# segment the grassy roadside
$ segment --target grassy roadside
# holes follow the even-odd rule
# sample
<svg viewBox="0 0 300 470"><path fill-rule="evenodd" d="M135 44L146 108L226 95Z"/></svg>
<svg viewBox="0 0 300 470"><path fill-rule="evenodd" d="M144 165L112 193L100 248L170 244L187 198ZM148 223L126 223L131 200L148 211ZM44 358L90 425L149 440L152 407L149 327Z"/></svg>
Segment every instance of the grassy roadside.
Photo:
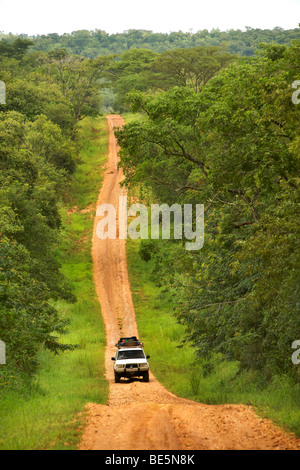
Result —
<svg viewBox="0 0 300 470"><path fill-rule="evenodd" d="M158 380L172 392L182 397L209 404L238 403L252 405L259 414L272 420L276 423L300 436L300 384L295 384L286 376L276 376L271 383L258 373L252 371L237 375L238 369L238 364L233 362L227 362L218 357L211 363L205 361L195 364L193 349L187 345L177 348L184 336L183 327L177 323L171 312L171 300L162 294L161 289L157 287L149 280L151 265L140 258L139 251L139 241L128 239L127 246L128 267L139 332L141 337L145 343L147 354L151 355L151 368Z"/></svg>
<svg viewBox="0 0 300 470"><path fill-rule="evenodd" d="M87 119L81 123L80 132L84 145L80 155L81 162L73 176L67 196L61 208L63 222L62 241L59 253L63 272L72 285L77 301L73 304L59 301L55 304L63 316L71 319L68 334L62 338L64 342L78 345L77 350L54 356L42 350L40 356L41 368L32 389L19 393L11 392L0 399L0 449L75 449L79 439L81 422L78 416L87 402L105 403L108 395L108 385L104 378L104 360L105 336L99 303L95 291L93 280L93 266L91 254L91 243L94 213L101 180L102 167L106 160L108 140L108 129L105 118Z"/></svg>

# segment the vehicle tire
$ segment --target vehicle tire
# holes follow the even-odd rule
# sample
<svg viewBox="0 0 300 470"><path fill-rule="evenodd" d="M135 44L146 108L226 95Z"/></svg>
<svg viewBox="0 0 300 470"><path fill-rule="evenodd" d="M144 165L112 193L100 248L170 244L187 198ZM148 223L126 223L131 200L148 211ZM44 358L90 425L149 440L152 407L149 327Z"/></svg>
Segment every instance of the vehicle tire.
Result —
<svg viewBox="0 0 300 470"><path fill-rule="evenodd" d="M115 372L114 375L115 379L115 383L119 383L120 381L120 375L119 374Z"/></svg>
<svg viewBox="0 0 300 470"><path fill-rule="evenodd" d="M143 373L143 381L145 382L149 382L149 371L147 371Z"/></svg>

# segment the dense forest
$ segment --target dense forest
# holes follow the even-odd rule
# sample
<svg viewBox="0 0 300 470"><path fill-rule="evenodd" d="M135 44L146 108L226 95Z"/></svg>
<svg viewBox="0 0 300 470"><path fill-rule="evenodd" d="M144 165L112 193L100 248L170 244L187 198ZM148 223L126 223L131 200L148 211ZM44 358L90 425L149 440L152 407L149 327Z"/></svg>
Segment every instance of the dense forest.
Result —
<svg viewBox="0 0 300 470"><path fill-rule="evenodd" d="M165 86L158 92L133 91L126 96L132 110L141 113L142 117L129 123L117 133L121 151L121 162L128 188L139 187L146 200L170 204L192 204L203 203L205 207L205 244L199 252L186 252L184 242L176 240L158 243L152 240L141 240L140 253L143 259L152 264L152 277L172 301L178 320L186 327L186 339L195 345L200 360L206 359L212 363L220 358L239 361L241 369L261 370L268 379L279 373L289 373L299 382L299 370L291 360L291 344L300 337L299 292L299 144L299 129L300 107L292 102L292 84L300 75L300 43L296 41L291 46L273 45L262 45L254 58L243 60L225 55L220 51L205 49L205 54L195 52L199 60L195 62L189 57L186 64L178 51L159 58L160 64L169 59L168 73L158 75Z"/></svg>
<svg viewBox="0 0 300 470"><path fill-rule="evenodd" d="M30 37L23 34L19 35L19 39L30 39L33 43L29 51L41 51L48 52L54 49L65 48L70 53L92 58L102 55L119 54L133 48L148 49L158 53L172 49L213 46L223 46L228 52L245 56L253 56L260 43L274 43L284 45L289 44L291 40L300 39L300 32L298 28L287 30L277 27L271 30L264 30L256 28L246 27L245 31L235 30L222 31L217 28L210 31L204 30L193 33L180 31L167 33L156 33L146 30L129 30L122 33L110 34L102 30L81 30L61 35L56 33ZM0 34L0 39L13 41L18 38L12 34Z"/></svg>
<svg viewBox="0 0 300 470"><path fill-rule="evenodd" d="M69 55L65 51L51 52L43 57L43 61L37 61L33 55L27 54L29 42L19 38L11 43L3 45L0 58L0 79L6 84L6 104L0 104L0 327L0 339L5 342L7 351L7 366L1 369L0 386L12 387L17 383L31 377L37 370L37 353L42 346L56 353L75 346L62 344L59 338L66 330L69 319L60 317L53 305L54 299L63 299L70 302L75 301L70 284L61 273L56 250L60 243L60 201L67 190L70 176L80 162L78 157L80 146L77 136L77 123L86 115L98 115L100 99L97 82L102 75L106 59L91 60Z"/></svg>
<svg viewBox="0 0 300 470"><path fill-rule="evenodd" d="M80 163L77 124L86 116L97 116L101 110L138 112L137 118L118 131L121 161L128 187L138 187L142 198L159 203L205 204L205 245L199 252L187 252L179 241L164 243L141 239L140 256L151 264L152 278L170 299L179 322L185 326L187 340L195 346L199 357L214 360L219 357L239 361L241 368L263 370L267 377L286 372L296 381L300 381L299 370L291 361L292 342L300 338L299 291L299 160L300 146L299 129L300 107L292 102L292 83L300 77L300 29L288 31L277 28L271 31L248 28L243 31L156 34L146 31L130 31L115 36L101 31L80 31L60 36L56 34L31 38L2 34L0 42L0 78L6 85L6 103L0 106L0 337L6 344L9 359L2 384L11 385L9 377L30 376L37 370L37 352L42 345L57 353L75 346L62 344L59 339L70 319L60 318L52 303L56 299L74 300L71 287L61 273L56 252L60 242L60 201L68 187L69 178Z"/></svg>

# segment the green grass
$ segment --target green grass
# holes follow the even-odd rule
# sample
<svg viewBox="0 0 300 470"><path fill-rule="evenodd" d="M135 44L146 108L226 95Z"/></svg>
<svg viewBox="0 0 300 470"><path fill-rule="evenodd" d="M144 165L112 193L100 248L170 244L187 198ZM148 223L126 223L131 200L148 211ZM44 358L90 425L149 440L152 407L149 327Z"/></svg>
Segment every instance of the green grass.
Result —
<svg viewBox="0 0 300 470"><path fill-rule="evenodd" d="M0 449L75 449L79 441L82 420L79 416L87 402L106 403L108 395L108 385L104 377L104 363L105 335L99 303L96 295L93 280L93 266L91 254L91 242L94 216L97 198L102 179L102 167L106 160L108 140L108 129L104 118L98 119L87 119L81 123L80 134L84 144L80 157L82 162L78 167L73 177L61 211L63 222L62 240L59 254L63 272L71 284L77 300L73 305L60 301L55 304L62 316L71 319L68 333L61 340L66 343L78 345L77 349L55 356L43 350L40 354L40 370L34 384L22 392L12 391L1 397L0 406Z"/></svg>
<svg viewBox="0 0 300 470"><path fill-rule="evenodd" d="M158 380L169 390L179 396L208 404L222 404L227 403L252 405L260 415L271 419L278 424L300 436L300 384L296 384L287 376L277 376L270 382L262 375L253 371L238 373L238 363L225 361L218 355L210 362L203 360L195 362L195 356L193 348L186 343L178 348L184 337L184 327L178 324L172 313L172 300L162 293L162 289L156 287L150 279L151 263L143 261L139 254L139 240L129 240L127 244L128 268L140 337L144 340L146 353L151 355L150 363L152 371Z"/></svg>
<svg viewBox="0 0 300 470"><path fill-rule="evenodd" d="M94 214L98 193L102 179L102 169L107 151L108 131L105 118L84 120L81 124L81 137L85 143L81 155L82 164L78 166L61 209L64 227L60 252L62 270L72 285L78 301L71 305L64 302L55 303L62 315L72 320L67 334L62 341L79 345L77 350L54 356L43 350L40 355L41 367L36 382L22 392L11 391L0 398L0 449L75 449L78 443L83 422L79 414L88 402L106 403L108 395L108 385L104 377L104 359L105 337L99 303L94 289L91 244ZM271 384L258 374L253 372L241 374L235 379L239 364L225 362L219 356L211 363L204 362L194 364L194 350L186 344L178 348L184 334L183 327L176 322L171 311L171 301L149 279L151 265L142 261L138 253L139 241L128 240L127 247L129 273L140 334L145 344L147 354L151 355L151 367L158 380L177 395L205 403L241 403L252 404L262 414L300 435L300 386L293 384L288 377L277 376Z"/></svg>

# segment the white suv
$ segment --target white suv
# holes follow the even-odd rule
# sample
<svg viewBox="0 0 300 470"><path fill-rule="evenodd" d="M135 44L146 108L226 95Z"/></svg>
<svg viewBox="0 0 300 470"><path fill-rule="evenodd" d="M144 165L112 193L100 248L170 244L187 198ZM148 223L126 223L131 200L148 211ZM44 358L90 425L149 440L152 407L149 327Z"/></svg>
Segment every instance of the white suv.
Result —
<svg viewBox="0 0 300 470"><path fill-rule="evenodd" d="M110 358L114 361L114 374L116 383L120 382L120 378L123 377L131 378L132 377L143 377L143 381L149 382L149 364L147 360L151 356L146 356L143 349L140 345L139 341L135 339L136 340L131 341L131 338L125 338L126 342L121 338L120 342L116 346L118 347L116 357ZM138 343L137 347L134 344Z"/></svg>

